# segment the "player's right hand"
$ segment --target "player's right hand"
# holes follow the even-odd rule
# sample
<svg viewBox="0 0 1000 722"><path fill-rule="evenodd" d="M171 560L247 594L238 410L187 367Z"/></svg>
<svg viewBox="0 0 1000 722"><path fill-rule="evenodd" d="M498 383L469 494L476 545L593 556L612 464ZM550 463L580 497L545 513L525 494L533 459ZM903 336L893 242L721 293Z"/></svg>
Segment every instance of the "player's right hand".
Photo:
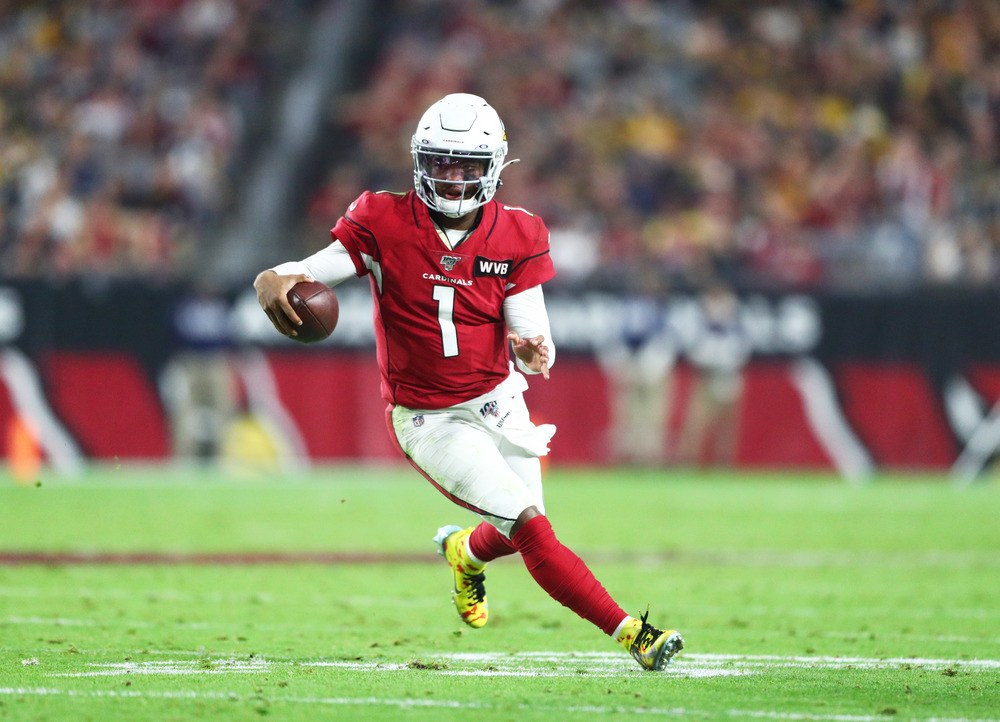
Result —
<svg viewBox="0 0 1000 722"><path fill-rule="evenodd" d="M254 287L257 294L258 301L265 313L276 329L285 336L294 337L296 332L296 327L301 325L301 320L292 307L287 298L288 291L299 282L316 280L305 274L280 275L269 269L259 273L254 282Z"/></svg>

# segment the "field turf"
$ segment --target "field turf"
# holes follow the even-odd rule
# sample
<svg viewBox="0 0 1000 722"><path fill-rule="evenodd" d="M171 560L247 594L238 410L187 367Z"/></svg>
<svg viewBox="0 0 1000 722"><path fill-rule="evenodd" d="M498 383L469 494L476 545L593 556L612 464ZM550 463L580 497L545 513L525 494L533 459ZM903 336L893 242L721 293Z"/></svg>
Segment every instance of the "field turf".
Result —
<svg viewBox="0 0 1000 722"><path fill-rule="evenodd" d="M43 472L35 485L18 486L0 473L0 719L5 720L511 720L599 720L664 718L786 720L1000 720L1000 487L991 481L962 490L931 477L886 477L864 488L848 487L832 477L806 474L712 474L553 469L546 481L548 513L562 541L580 553L624 608L683 631L688 646L664 674L643 672L612 641L540 592L516 557L498 561L486 570L492 620L484 630L464 629L449 602L450 574L429 541L440 523L473 523L408 468L329 468L277 480L196 468L134 468L124 464L89 470L81 479L61 480Z"/></svg>

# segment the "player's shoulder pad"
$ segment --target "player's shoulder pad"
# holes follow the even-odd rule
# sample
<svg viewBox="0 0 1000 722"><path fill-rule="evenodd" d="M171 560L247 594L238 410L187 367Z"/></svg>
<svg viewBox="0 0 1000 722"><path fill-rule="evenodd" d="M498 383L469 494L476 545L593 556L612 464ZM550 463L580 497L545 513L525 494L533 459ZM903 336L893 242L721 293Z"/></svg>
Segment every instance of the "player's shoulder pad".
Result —
<svg viewBox="0 0 1000 722"><path fill-rule="evenodd" d="M548 244L549 232L541 217L522 207L500 203L497 203L498 214L502 216L506 222L519 229L521 233L535 244Z"/></svg>
<svg viewBox="0 0 1000 722"><path fill-rule="evenodd" d="M405 202L406 193L398 193L382 190L373 192L366 190L348 206L346 216L358 219L362 219L378 215L389 211Z"/></svg>

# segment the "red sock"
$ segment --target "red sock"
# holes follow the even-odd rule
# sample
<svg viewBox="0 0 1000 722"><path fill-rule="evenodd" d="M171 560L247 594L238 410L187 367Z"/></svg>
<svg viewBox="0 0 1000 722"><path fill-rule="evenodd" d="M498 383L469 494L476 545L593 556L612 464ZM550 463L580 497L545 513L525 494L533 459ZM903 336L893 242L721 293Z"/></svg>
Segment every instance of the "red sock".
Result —
<svg viewBox="0 0 1000 722"><path fill-rule="evenodd" d="M483 521L474 529L469 538L469 547L473 556L480 561L487 562L503 556L512 554L518 550L511 541L504 536L492 525Z"/></svg>
<svg viewBox="0 0 1000 722"><path fill-rule="evenodd" d="M529 572L540 586L557 601L600 628L608 635L612 635L626 614L578 556L558 541L547 518L543 515L531 519L518 530L512 540L521 554Z"/></svg>

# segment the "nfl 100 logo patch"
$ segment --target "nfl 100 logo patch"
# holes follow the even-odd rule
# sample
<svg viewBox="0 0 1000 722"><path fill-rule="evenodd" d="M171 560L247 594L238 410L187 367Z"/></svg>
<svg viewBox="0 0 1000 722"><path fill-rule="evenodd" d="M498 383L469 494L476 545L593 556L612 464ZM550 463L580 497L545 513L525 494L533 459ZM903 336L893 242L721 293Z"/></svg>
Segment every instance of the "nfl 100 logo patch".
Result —
<svg viewBox="0 0 1000 722"><path fill-rule="evenodd" d="M420 427L424 425L425 419L424 415L416 415L412 417L412 423L414 427Z"/></svg>
<svg viewBox="0 0 1000 722"><path fill-rule="evenodd" d="M497 401L494 400L486 403L480 410L480 414L484 419L488 416L498 416L498 406Z"/></svg>

